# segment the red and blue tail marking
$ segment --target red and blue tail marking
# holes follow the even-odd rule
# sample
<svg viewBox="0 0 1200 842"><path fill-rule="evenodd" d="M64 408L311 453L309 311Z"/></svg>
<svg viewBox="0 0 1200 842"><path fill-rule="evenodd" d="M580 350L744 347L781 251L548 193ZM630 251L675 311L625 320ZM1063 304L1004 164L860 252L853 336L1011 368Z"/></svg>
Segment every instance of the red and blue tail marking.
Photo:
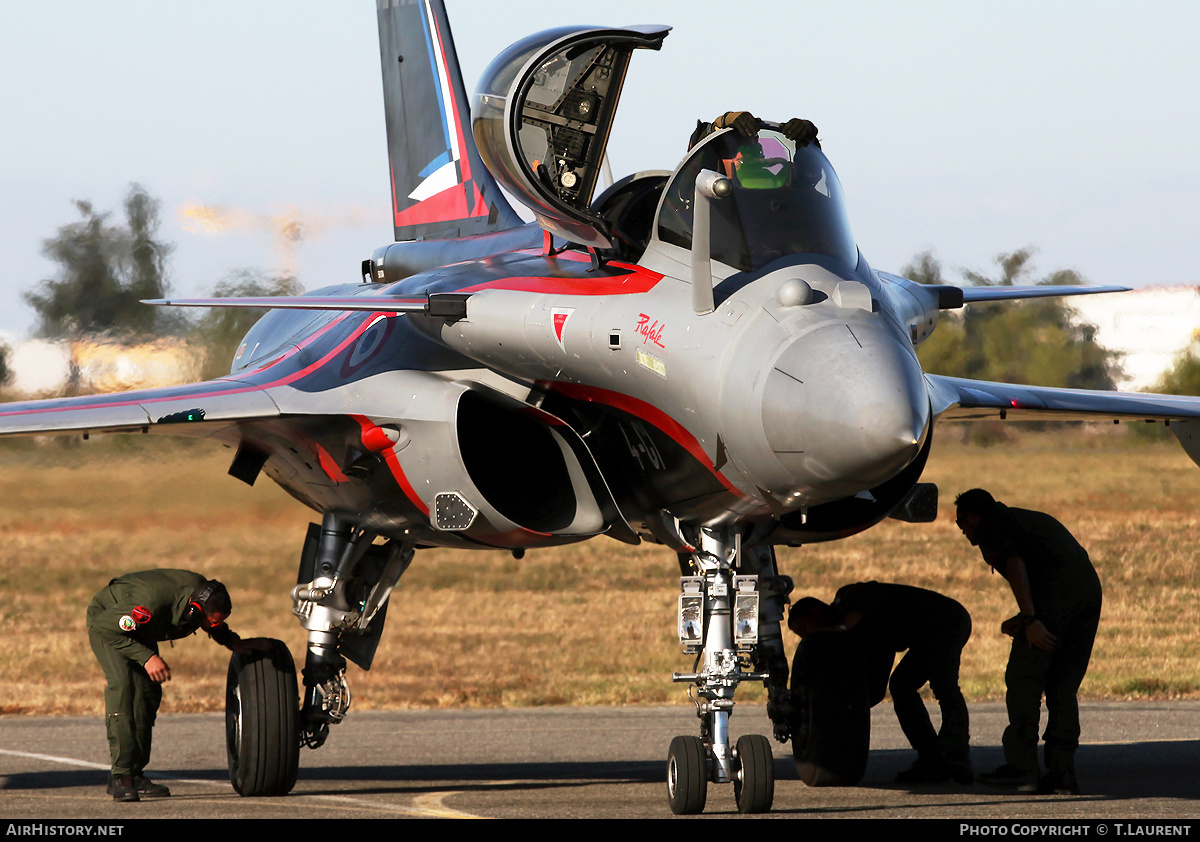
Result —
<svg viewBox="0 0 1200 842"><path fill-rule="evenodd" d="M470 112L443 0L377 0L381 55L396 240L445 239L502 230L522 224L479 158L469 126Z"/></svg>

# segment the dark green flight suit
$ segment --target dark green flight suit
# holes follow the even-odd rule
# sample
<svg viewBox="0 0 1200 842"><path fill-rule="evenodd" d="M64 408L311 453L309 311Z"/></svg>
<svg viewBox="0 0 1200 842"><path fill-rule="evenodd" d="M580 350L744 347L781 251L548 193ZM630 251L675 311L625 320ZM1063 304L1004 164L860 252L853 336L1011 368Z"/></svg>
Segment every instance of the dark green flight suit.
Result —
<svg viewBox="0 0 1200 842"><path fill-rule="evenodd" d="M1101 613L1102 587L1086 551L1060 522L1044 513L998 505L994 511L985 516L978 526L978 544L985 560L1008 579L1007 561L1015 555L1025 563L1036 616L1059 641L1051 653L1030 646L1022 632L1015 634L1005 677L1009 723L1002 737L1006 763L1030 771L1038 771L1037 748L1041 703L1044 693L1048 715L1044 735L1044 761L1049 773L1075 774L1074 756L1079 743L1080 727L1077 694L1089 662Z"/></svg>
<svg viewBox="0 0 1200 842"><path fill-rule="evenodd" d="M158 642L186 637L203 626L201 612L187 621L183 620L193 593L207 581L205 577L192 571L159 569L127 574L114 579L94 597L87 610L87 625L90 644L107 680L105 695L107 731L114 775L141 775L150 758L152 730L162 695L161 686L150 679L144 668L145 663L158 652ZM212 629L204 628L219 644L228 645L239 638L223 623Z"/></svg>

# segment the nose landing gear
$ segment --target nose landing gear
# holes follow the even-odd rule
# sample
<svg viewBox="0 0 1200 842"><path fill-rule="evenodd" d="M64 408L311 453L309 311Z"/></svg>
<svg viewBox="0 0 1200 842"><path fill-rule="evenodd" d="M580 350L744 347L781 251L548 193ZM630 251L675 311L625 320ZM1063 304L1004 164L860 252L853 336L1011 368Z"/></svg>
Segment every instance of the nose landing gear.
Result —
<svg viewBox="0 0 1200 842"><path fill-rule="evenodd" d="M695 814L704 811L708 783L732 783L739 811L747 814L770 811L774 790L773 754L768 739L760 735L744 735L731 746L728 728L737 686L744 681L766 681L769 689L780 686L780 676L754 669L753 664L778 664L780 654L772 651L779 642L778 621L782 615L782 597L765 587L767 578L774 578L774 560L769 551L753 558L741 552L740 537L723 530L701 529L700 548L691 553L691 567L698 575L682 577L679 601L679 637L685 653L697 655L698 672L673 674L673 681L690 683L689 695L696 704L701 736L677 736L670 744L667 767L668 803L674 814ZM760 619L775 627L760 630ZM753 576L736 572L755 568ZM753 563L766 561L765 569Z"/></svg>

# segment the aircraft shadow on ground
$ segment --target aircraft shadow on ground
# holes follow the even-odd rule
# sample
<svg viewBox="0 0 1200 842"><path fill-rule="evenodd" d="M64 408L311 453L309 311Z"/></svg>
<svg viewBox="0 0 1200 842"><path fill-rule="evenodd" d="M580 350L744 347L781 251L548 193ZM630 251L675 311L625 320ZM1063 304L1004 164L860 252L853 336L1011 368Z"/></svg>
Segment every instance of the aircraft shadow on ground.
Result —
<svg viewBox="0 0 1200 842"><path fill-rule="evenodd" d="M455 790L496 791L580 786L598 781L616 783L661 783L665 777L665 761L550 762L349 766L305 766L303 754L298 780L308 783L357 781L401 784L397 786L372 786L354 792L424 792L450 782ZM1143 798L1198 798L1196 778L1200 767L1200 739L1081 746L1077 760L1084 796L1121 800ZM968 787L950 784L919 788L903 787L893 783L896 773L906 768L916 756L909 750L872 751L860 788L936 793L962 792L1003 794L977 784ZM106 785L106 771L69 769L8 774L0 782L0 790L47 790ZM226 769L154 769L153 777L228 782ZM999 747L978 747L972 752L976 772L989 770L1003 761ZM798 779L792 762L777 749L775 768L777 781Z"/></svg>

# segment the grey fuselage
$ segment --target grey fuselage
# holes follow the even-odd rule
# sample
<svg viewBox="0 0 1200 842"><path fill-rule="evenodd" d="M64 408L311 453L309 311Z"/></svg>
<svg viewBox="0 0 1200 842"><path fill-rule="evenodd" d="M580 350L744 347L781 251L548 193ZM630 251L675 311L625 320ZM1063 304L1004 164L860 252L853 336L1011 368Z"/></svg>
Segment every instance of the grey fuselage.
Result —
<svg viewBox="0 0 1200 842"><path fill-rule="evenodd" d="M853 266L842 252L786 254L745 269L713 260L714 312L697 313L693 305L690 250L652 235L637 264L613 260L598 266L582 250L543 254L537 249L470 259L390 283L320 291L392 298L455 294L465 297L465 317L447 320L391 313L272 315L255 330L270 336L274 319L303 323L303 341L338 350L307 350L306 359L330 358L296 383L269 387L281 410L314 411L311 388L301 402L289 400L289 391L320 380L321 403L360 405L365 423L398 430L398 443L342 480L316 486L299 471L267 471L313 508L353 511L384 532L416 530L430 543L478 542L491 546L526 546L580 539L602 533L662 538L663 520L699 524L751 522L777 542L794 543L840 537L878 522L909 491L919 476L931 428L930 400L913 347L933 329L939 309L936 294L904 280L877 276L853 248ZM342 435L326 448L337 466L354 462ZM840 202L828 163L816 148L801 151L826 169L825 190ZM673 182L690 178L686 160L664 189L658 214L668 213ZM260 348L235 365L234 378L261 365ZM810 226L843 212L836 210L790 223ZM339 323L324 339L312 340L322 320ZM466 530L450 527L466 510L477 512ZM446 495L446 520L438 527L438 494Z"/></svg>

